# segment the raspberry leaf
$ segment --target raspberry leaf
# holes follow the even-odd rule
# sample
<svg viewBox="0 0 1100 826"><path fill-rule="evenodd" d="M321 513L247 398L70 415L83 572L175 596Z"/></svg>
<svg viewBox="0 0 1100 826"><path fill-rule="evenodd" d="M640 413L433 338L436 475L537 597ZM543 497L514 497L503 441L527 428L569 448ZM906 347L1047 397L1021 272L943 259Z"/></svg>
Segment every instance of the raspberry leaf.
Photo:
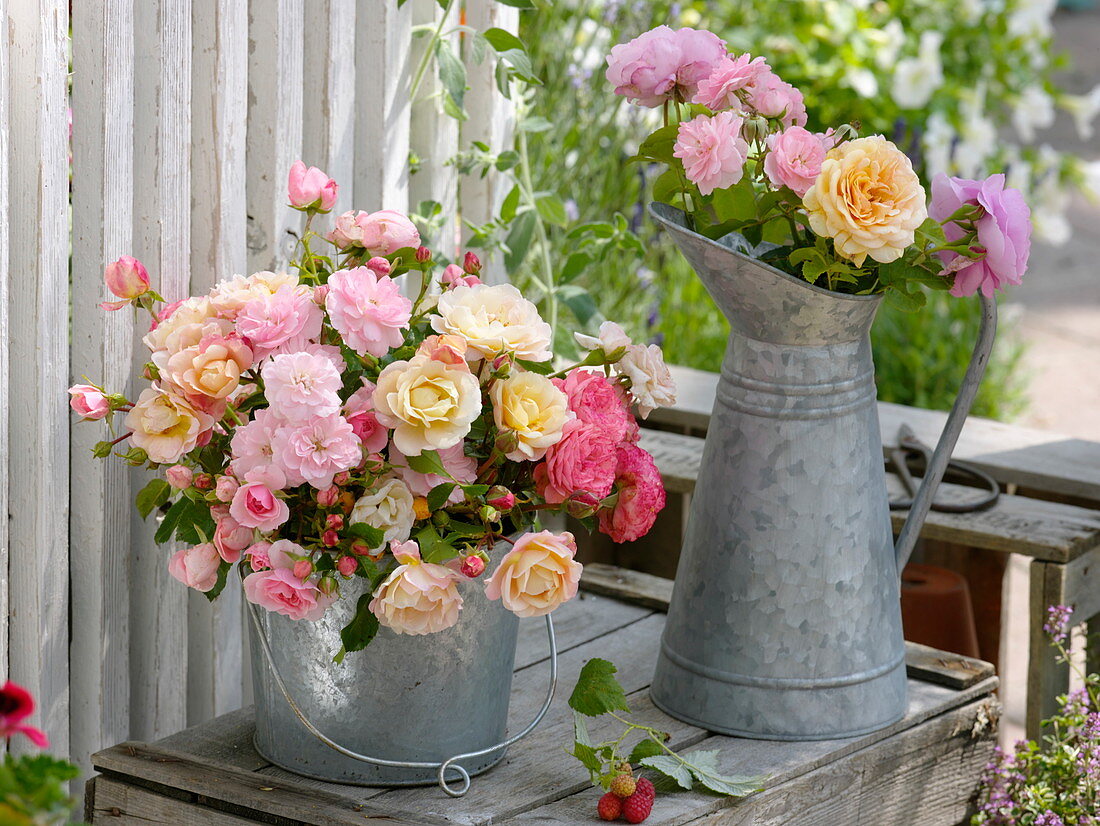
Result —
<svg viewBox="0 0 1100 826"><path fill-rule="evenodd" d="M681 759L667 754L648 757L640 761L641 765L651 768L672 779L684 790L691 790L693 783L692 773Z"/></svg>
<svg viewBox="0 0 1100 826"><path fill-rule="evenodd" d="M586 663L582 669L575 687L568 701L570 707L581 714L593 717L617 710L628 711L630 710L622 687L614 676L617 670L609 661L598 658L594 658Z"/></svg>
<svg viewBox="0 0 1100 826"><path fill-rule="evenodd" d="M723 775L718 769L719 752L715 750L699 750L682 756L685 765L695 779L708 789L722 795L736 797L741 797L762 790L762 778L755 778Z"/></svg>

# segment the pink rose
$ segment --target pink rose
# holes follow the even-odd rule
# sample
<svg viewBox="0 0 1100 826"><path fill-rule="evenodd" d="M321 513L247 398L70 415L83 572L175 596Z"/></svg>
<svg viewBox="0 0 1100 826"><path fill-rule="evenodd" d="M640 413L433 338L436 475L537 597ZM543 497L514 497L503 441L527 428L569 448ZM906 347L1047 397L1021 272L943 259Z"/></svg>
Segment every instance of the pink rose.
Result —
<svg viewBox="0 0 1100 826"><path fill-rule="evenodd" d="M459 572L468 579L474 579L480 576L484 571L486 567L485 561L481 556L475 555L469 555L462 558L459 568Z"/></svg>
<svg viewBox="0 0 1100 826"><path fill-rule="evenodd" d="M802 93L798 89L782 80L770 70L758 77L756 82L748 91L748 105L764 118L779 119L784 126L804 126L807 122L807 114Z"/></svg>
<svg viewBox="0 0 1100 826"><path fill-rule="evenodd" d="M573 598L577 593L582 567L574 558L577 549L573 535L567 531L557 535L545 530L537 533L526 533L517 540L510 551L504 555L495 571L486 583L486 594L489 599L501 599L505 607L520 617L542 616L549 613L563 603Z"/></svg>
<svg viewBox="0 0 1100 826"><path fill-rule="evenodd" d="M390 348L400 346L404 339L401 330L408 329L413 301L401 294L398 284L388 276L378 277L369 267L358 267L348 270L341 270L332 274L328 282L329 292L326 298L326 306L332 326L340 333L347 345L360 354L368 353L377 357L385 355Z"/></svg>
<svg viewBox="0 0 1100 826"><path fill-rule="evenodd" d="M439 449L437 452L450 478L434 474L423 474L410 469L405 455L394 445L390 446L388 460L415 496L425 496L436 486L449 482L457 482L461 484L471 484L476 480L477 460L464 454L463 442L447 448ZM465 495L460 487L456 487L451 493L447 501L452 504L463 501Z"/></svg>
<svg viewBox="0 0 1100 826"><path fill-rule="evenodd" d="M417 348L416 354L426 356L432 360L454 366L466 364L468 347L466 340L462 336L450 334L428 336Z"/></svg>
<svg viewBox="0 0 1100 826"><path fill-rule="evenodd" d="M327 609L337 598L336 594L325 594L312 579L299 579L289 568L276 568L252 573L245 577L243 585L246 598L252 603L295 620L318 621Z"/></svg>
<svg viewBox="0 0 1100 826"><path fill-rule="evenodd" d="M317 489L322 489L330 486L336 473L357 467L362 458L360 440L355 434L351 425L339 415L334 414L327 416L318 416L299 426L289 425L281 427L276 431L272 445L274 462L283 471L291 487L307 482Z"/></svg>
<svg viewBox="0 0 1100 826"><path fill-rule="evenodd" d="M714 65L710 74L698 82L698 90L692 102L705 106L713 111L719 111L725 109L742 109L742 98L747 96L747 90L754 86L760 76L770 70L763 57L752 58L748 53L737 56L727 55Z"/></svg>
<svg viewBox="0 0 1100 826"><path fill-rule="evenodd" d="M420 244L420 236L415 226L408 217L399 212L391 210L382 210L369 214L361 211L357 212L349 211L337 217L335 228L328 237L338 248L361 247L365 249L373 256L385 256L407 247L417 248Z"/></svg>
<svg viewBox="0 0 1100 826"><path fill-rule="evenodd" d="M316 416L327 416L338 412L341 404L338 393L342 385L340 374L326 356L304 352L276 354L266 362L261 371L269 407L281 421L298 424L303 423Z"/></svg>
<svg viewBox="0 0 1100 826"><path fill-rule="evenodd" d="M607 431L595 425L574 420L566 425L564 438L547 450L545 462L535 466L535 480L538 492L550 504L560 504L578 492L585 491L591 494L598 500L608 495L614 483L617 463L616 448L619 440L612 440Z"/></svg>
<svg viewBox="0 0 1100 826"><path fill-rule="evenodd" d="M216 585L222 558L212 543L204 543L191 548L183 548L174 553L170 559L168 565L170 575L187 586L202 592L208 592Z"/></svg>
<svg viewBox="0 0 1100 826"><path fill-rule="evenodd" d="M609 442L616 444L631 436L637 427L621 384L611 382L600 372L575 368L563 380L555 378L554 383L567 394L569 409L575 413L578 420L595 426L604 433Z"/></svg>
<svg viewBox="0 0 1100 826"><path fill-rule="evenodd" d="M410 540L403 543L393 542L390 548L400 564L380 586L369 606L382 625L400 634L421 635L438 632L454 626L458 620L462 602L456 586L454 572L442 565L422 562L416 543Z"/></svg>
<svg viewBox="0 0 1100 826"><path fill-rule="evenodd" d="M309 343L319 338L323 321L323 311L313 302L311 292L285 284L272 294L252 299L244 304L237 318L237 331L248 340L252 347L257 361L274 354L303 351Z"/></svg>
<svg viewBox="0 0 1100 826"><path fill-rule="evenodd" d="M992 175L983 181L949 177L941 172L933 181L929 216L942 223L965 204L979 205L983 211L976 221L977 237L976 249L986 252L984 257L959 268L955 274L951 294L959 297L973 295L980 289L986 297L992 296L996 290L1008 284L1020 284L1028 266L1031 230L1030 210L1019 190L1005 187L1005 176L1001 174ZM944 224L944 232L949 242L959 241L966 232L954 222ZM945 265L952 266L958 257L956 253L945 251L939 254Z"/></svg>
<svg viewBox="0 0 1100 826"><path fill-rule="evenodd" d="M315 166L307 168L303 161L299 160L292 164L288 177L288 193L290 204L295 207L303 209L314 208L326 212L332 209L336 201L338 188L336 182Z"/></svg>
<svg viewBox="0 0 1100 826"><path fill-rule="evenodd" d="M269 556L269 550L273 543L266 541L259 541L248 547L245 553L248 558L251 569L255 572L272 566Z"/></svg>
<svg viewBox="0 0 1100 826"><path fill-rule="evenodd" d="M482 283L480 279L477 275L467 274L462 268L455 264L449 264L444 269L441 275L441 281L444 286L451 287L455 287L460 285L473 286Z"/></svg>
<svg viewBox="0 0 1100 826"><path fill-rule="evenodd" d="M392 266L386 258L377 256L371 258L367 261L366 266L379 277L384 276L388 276L392 271Z"/></svg>
<svg viewBox="0 0 1100 826"><path fill-rule="evenodd" d="M135 258L125 255L105 267L104 280L110 292L120 298L128 301L139 297L150 290L150 280L147 270L141 262ZM113 306L108 309L119 309ZM125 303L119 302L123 307Z"/></svg>
<svg viewBox="0 0 1100 826"><path fill-rule="evenodd" d="M375 388L373 384L364 379L364 386L353 393L345 403L343 410L344 416L360 440L364 453L378 453L389 443L389 432L377 419L374 413L373 394Z"/></svg>
<svg viewBox="0 0 1100 826"><path fill-rule="evenodd" d="M665 504L666 498L662 480L651 455L635 445L626 444L619 447L615 486L618 491L618 500L613 509L600 511L599 516L599 530L619 543L638 539L646 534L652 526L658 514Z"/></svg>
<svg viewBox="0 0 1100 826"><path fill-rule="evenodd" d="M110 404L103 392L94 386L82 384L75 385L69 389L71 409L86 420L98 420L104 418L110 411Z"/></svg>
<svg viewBox="0 0 1100 826"><path fill-rule="evenodd" d="M228 475L224 475L217 478L215 486L215 494L218 500L225 503L231 502L239 486L238 481L232 476Z"/></svg>
<svg viewBox="0 0 1100 826"><path fill-rule="evenodd" d="M258 409L253 412L253 419L246 424L235 429L230 443L233 474L241 479L248 478L258 472L265 473L273 467L281 471L274 459L274 443L275 435L282 423L278 416L269 409Z"/></svg>
<svg viewBox="0 0 1100 826"><path fill-rule="evenodd" d="M770 135L767 140L768 152L764 161L764 170L769 180L777 187L787 186L801 198L809 190L820 173L830 139L825 136L812 133L800 126L791 126L784 131Z"/></svg>
<svg viewBox="0 0 1100 826"><path fill-rule="evenodd" d="M741 181L744 166L749 150L748 144L741 135L743 119L739 114L727 111L711 116L701 115L680 124L673 154L682 160L687 178L696 184L703 195L708 195L716 189L724 189Z"/></svg>
<svg viewBox="0 0 1100 826"><path fill-rule="evenodd" d="M166 479L171 487L178 490L184 490L191 486L193 478L193 473L192 469L184 465L177 464L168 468L165 472Z"/></svg>
<svg viewBox="0 0 1100 826"><path fill-rule="evenodd" d="M236 563L240 558L241 552L251 544L253 539L253 529L241 524L230 515L224 515L217 518L213 539L213 543L223 560L230 563Z"/></svg>
<svg viewBox="0 0 1100 826"><path fill-rule="evenodd" d="M241 486L236 492L230 506L230 514L240 525L265 531L271 531L286 522L289 517L289 509L286 503L280 499L265 485L257 483L250 483Z"/></svg>
<svg viewBox="0 0 1100 826"><path fill-rule="evenodd" d="M675 31L663 25L644 33L627 43L615 45L607 59L606 79L615 87L615 92L643 106L653 108L669 100L685 102L694 98L699 82L710 74L714 65L726 55L725 42L710 32L684 28Z"/></svg>

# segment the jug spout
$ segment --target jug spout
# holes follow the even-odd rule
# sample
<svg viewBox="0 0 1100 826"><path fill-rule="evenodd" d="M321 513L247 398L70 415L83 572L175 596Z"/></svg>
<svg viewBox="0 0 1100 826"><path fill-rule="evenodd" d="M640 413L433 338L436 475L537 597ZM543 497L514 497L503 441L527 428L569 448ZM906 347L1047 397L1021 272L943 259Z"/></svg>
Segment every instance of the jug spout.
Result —
<svg viewBox="0 0 1100 826"><path fill-rule="evenodd" d="M944 476L951 456L976 395L988 363L995 336L997 323L997 306L994 298L979 294L982 307L982 313L978 338L960 389L912 504L895 546L896 565L899 577L908 561L930 510L937 489Z"/></svg>

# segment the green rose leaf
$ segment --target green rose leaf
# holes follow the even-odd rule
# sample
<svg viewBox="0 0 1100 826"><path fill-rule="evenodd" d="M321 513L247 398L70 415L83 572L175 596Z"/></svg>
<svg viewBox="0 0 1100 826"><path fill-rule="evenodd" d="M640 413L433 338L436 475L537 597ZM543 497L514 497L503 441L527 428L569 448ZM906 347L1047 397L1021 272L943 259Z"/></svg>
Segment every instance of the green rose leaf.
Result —
<svg viewBox="0 0 1100 826"><path fill-rule="evenodd" d="M442 508L446 503L458 483L450 482L446 482L438 485L431 489L426 497L427 501L428 509L433 512Z"/></svg>
<svg viewBox="0 0 1100 826"><path fill-rule="evenodd" d="M408 456L407 461L410 468L417 473L438 475L447 478L451 478L451 474L447 470L437 452L433 450L425 450L418 456Z"/></svg>
<svg viewBox="0 0 1100 826"><path fill-rule="evenodd" d="M368 608L373 596L370 592L360 596L357 602L355 614L350 622L340 632L344 652L363 650L373 639L379 630L379 620ZM338 656L342 659L342 654Z"/></svg>
<svg viewBox="0 0 1100 826"><path fill-rule="evenodd" d="M232 567L231 563L223 561L219 564L218 576L217 580L213 588L203 594L207 599L212 602L217 598L224 589L227 583L228 574Z"/></svg>
<svg viewBox="0 0 1100 826"><path fill-rule="evenodd" d="M622 687L614 676L617 670L613 664L600 658L593 658L583 666L576 685L568 701L569 706L576 711L587 716L595 717L615 710L630 711L629 707Z"/></svg>
<svg viewBox="0 0 1100 826"><path fill-rule="evenodd" d="M152 511L167 501L172 489L166 480L154 478L137 494L136 503L137 509L144 520Z"/></svg>
<svg viewBox="0 0 1100 826"><path fill-rule="evenodd" d="M356 522L348 525L346 532L354 538L362 540L372 549L379 547L384 543L384 531L363 522Z"/></svg>

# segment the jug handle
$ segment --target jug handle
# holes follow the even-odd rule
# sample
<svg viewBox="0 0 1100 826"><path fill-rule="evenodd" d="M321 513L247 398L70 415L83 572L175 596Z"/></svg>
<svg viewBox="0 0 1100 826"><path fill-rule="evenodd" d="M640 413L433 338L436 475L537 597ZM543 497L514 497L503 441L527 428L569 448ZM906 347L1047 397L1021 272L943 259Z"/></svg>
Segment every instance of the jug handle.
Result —
<svg viewBox="0 0 1100 826"><path fill-rule="evenodd" d="M988 363L996 332L997 322L997 307L995 298L979 294L982 310L979 333L963 382L946 422L896 543L895 550L897 571L899 578L919 538L920 531L931 508L936 489L944 476L954 448L975 398Z"/></svg>
<svg viewBox="0 0 1100 826"><path fill-rule="evenodd" d="M471 786L471 779L467 770L458 761L484 756L512 745L530 734L541 721L549 709L555 693L557 681L557 653L556 640L551 614L544 615L549 648L549 685L544 703L530 724L519 733L501 742L480 750L456 755L442 762L419 762L392 760L367 756L344 747L321 732L308 718L303 710L290 694L285 683L276 666L270 644L259 617L257 605L245 603L257 634L267 664L283 697L305 728L323 744L352 759L369 764L401 768L437 769L438 784L447 795L456 798L464 796ZM448 770L458 773L458 786L454 788L445 776Z"/></svg>

